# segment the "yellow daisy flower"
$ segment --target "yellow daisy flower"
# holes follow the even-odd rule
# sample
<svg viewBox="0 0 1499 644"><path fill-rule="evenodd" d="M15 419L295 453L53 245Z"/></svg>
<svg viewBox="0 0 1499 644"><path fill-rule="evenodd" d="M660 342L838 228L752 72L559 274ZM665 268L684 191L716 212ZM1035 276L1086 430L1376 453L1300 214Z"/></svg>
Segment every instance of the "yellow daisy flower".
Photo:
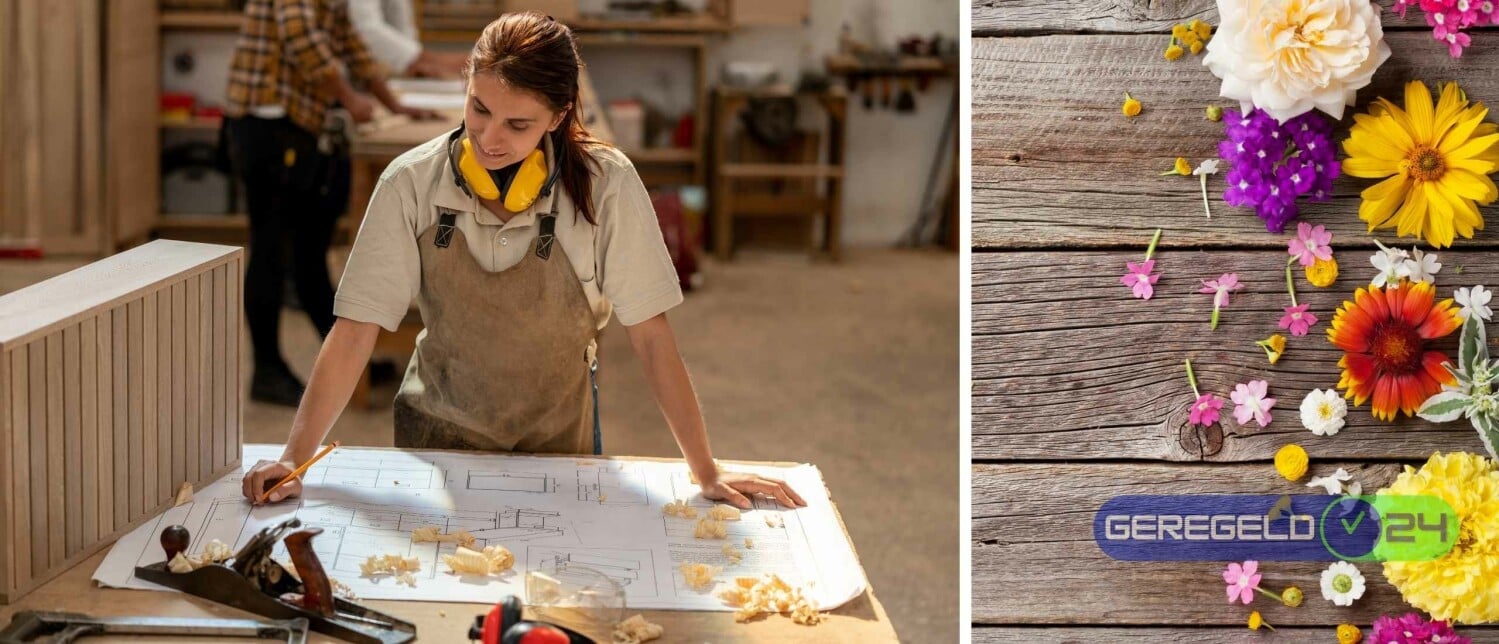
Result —
<svg viewBox="0 0 1499 644"><path fill-rule="evenodd" d="M1493 462L1482 456L1461 452L1433 454L1420 469L1407 466L1390 486L1377 492L1381 495L1427 495L1439 497L1450 506L1458 518L1456 543L1450 551L1435 560L1419 561L1388 561L1384 563L1384 575L1400 592L1403 600L1411 606L1430 614L1432 618L1467 624L1480 624L1499 620L1499 596L1492 591L1492 580L1499 578L1499 471Z"/></svg>
<svg viewBox="0 0 1499 644"><path fill-rule="evenodd" d="M1485 224L1478 208L1499 198L1499 189L1487 175L1499 168L1499 125L1482 121L1488 112L1481 102L1470 103L1456 83L1445 83L1435 107L1426 84L1414 80L1406 85L1404 110L1382 97L1370 106L1368 114L1357 114L1348 139L1341 144L1348 157L1342 163L1342 171L1354 177L1385 180L1363 191L1359 215L1370 230L1395 227L1398 235L1423 237L1436 248L1450 247L1457 235L1468 239Z"/></svg>

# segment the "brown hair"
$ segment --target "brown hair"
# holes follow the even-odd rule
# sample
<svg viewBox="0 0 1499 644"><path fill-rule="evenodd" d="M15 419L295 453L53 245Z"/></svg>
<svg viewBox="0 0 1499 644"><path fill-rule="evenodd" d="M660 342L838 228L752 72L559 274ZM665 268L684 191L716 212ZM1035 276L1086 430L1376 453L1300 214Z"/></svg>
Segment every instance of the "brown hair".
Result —
<svg viewBox="0 0 1499 644"><path fill-rule="evenodd" d="M532 92L540 96L553 111L560 111L570 105L557 129L550 133L561 184L588 222L597 224L595 205L592 201L593 174L589 168L598 169L598 162L586 148L595 145L605 145L591 135L583 124L580 115L579 73L582 65L571 30L547 15L534 11L504 14L488 25L476 43L464 69L464 77L469 78L478 73L492 73L509 86Z"/></svg>

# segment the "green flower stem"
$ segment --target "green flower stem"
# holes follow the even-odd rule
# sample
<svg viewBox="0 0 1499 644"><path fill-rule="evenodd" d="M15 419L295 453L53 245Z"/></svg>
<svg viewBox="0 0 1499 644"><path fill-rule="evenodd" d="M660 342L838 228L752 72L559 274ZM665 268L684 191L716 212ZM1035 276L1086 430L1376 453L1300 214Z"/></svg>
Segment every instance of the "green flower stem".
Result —
<svg viewBox="0 0 1499 644"><path fill-rule="evenodd" d="M1296 259L1293 258L1287 262L1285 271L1286 275L1286 282L1288 290L1293 306L1297 306L1296 293L1295 293L1292 270L1292 265Z"/></svg>
<svg viewBox="0 0 1499 644"><path fill-rule="evenodd" d="M1162 229L1157 228L1147 250L1145 258L1147 262L1152 258L1162 234Z"/></svg>
<svg viewBox="0 0 1499 644"><path fill-rule="evenodd" d="M1215 330L1218 325L1220 314L1220 308L1215 302L1215 305L1212 314L1210 326L1210 330Z"/></svg>
<svg viewBox="0 0 1499 644"><path fill-rule="evenodd" d="M1185 367L1191 387L1195 395L1200 398L1201 394L1198 390L1198 386L1196 378L1189 358L1185 362Z"/></svg>
<svg viewBox="0 0 1499 644"><path fill-rule="evenodd" d="M1284 603L1283 597L1279 594L1257 586L1255 590L1268 597L1275 599L1277 602Z"/></svg>

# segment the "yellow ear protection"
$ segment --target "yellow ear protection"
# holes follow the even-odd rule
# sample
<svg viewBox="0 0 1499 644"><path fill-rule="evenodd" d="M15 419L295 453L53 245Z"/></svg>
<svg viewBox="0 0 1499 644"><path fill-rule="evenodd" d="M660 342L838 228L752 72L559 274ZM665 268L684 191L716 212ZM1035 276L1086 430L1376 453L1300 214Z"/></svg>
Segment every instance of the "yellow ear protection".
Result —
<svg viewBox="0 0 1499 644"><path fill-rule="evenodd" d="M463 135L464 126L460 125L450 136L448 142L449 161L454 175L454 182L465 194L491 200L501 200L506 210L517 214L527 209L540 197L549 195L558 176L561 164L555 164L549 169L543 150L539 148L529 153L512 174L499 170L488 170L479 165L473 153L471 141ZM461 148L455 159L453 147L456 142Z"/></svg>

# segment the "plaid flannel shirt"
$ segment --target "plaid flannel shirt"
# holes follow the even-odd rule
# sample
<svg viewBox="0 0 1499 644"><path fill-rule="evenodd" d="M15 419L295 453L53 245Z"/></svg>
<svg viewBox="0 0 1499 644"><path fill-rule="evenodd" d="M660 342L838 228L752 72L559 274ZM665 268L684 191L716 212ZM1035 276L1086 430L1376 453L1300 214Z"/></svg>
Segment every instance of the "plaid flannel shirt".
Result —
<svg viewBox="0 0 1499 644"><path fill-rule="evenodd" d="M325 88L327 82L346 68L353 80L368 83L384 75L349 22L345 0L247 0L244 11L244 21L231 65L225 114L231 117L243 116L256 106L282 105L292 123L313 134L320 132L326 112L337 97Z"/></svg>

